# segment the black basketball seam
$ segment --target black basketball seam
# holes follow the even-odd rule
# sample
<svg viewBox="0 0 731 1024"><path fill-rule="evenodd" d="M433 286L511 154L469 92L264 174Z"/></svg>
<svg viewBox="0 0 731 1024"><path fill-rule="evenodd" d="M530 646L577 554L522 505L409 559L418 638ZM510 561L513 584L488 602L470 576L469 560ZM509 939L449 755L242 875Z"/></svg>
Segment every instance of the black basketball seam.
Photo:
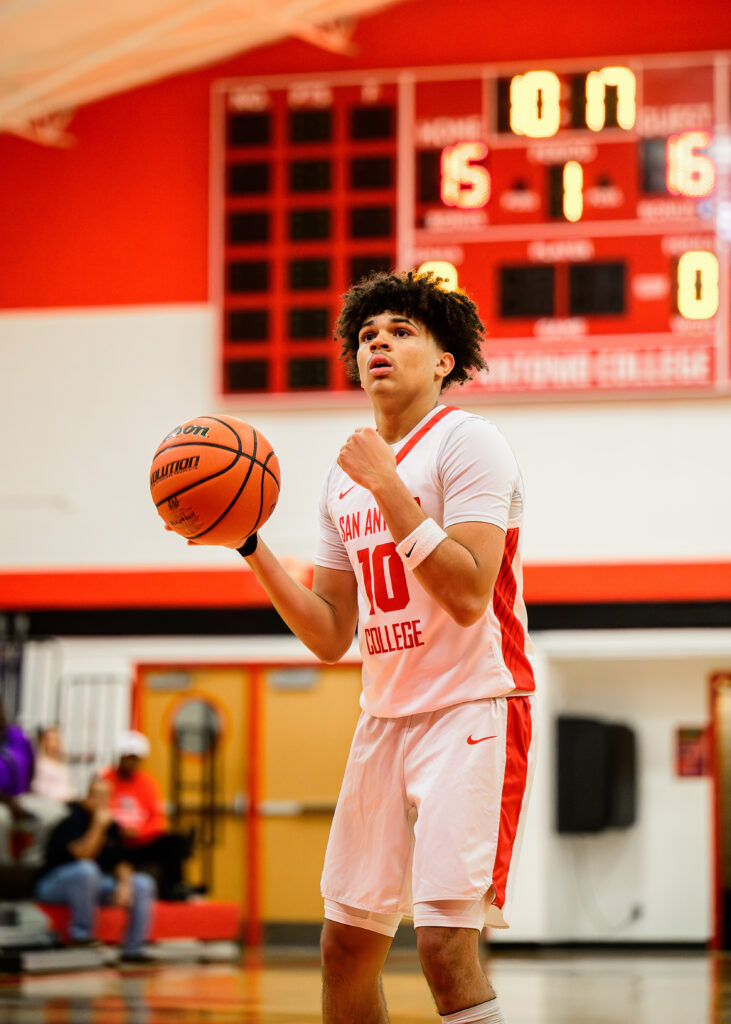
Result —
<svg viewBox="0 0 731 1024"><path fill-rule="evenodd" d="M202 419L211 420L220 424L231 431L236 438L239 454L243 453L241 436L239 434L232 426L220 418L213 416L203 416ZM256 451L256 444L255 449Z"/></svg>
<svg viewBox="0 0 731 1024"><path fill-rule="evenodd" d="M155 460L160 456L174 449L187 446L212 447L221 450L229 452L241 458L246 458L252 460L264 470L276 477L270 469L262 462L243 450L239 451L228 446L208 441L196 440L198 441L187 441L169 445L169 446L155 453L153 457L152 464L154 465Z"/></svg>
<svg viewBox="0 0 731 1024"><path fill-rule="evenodd" d="M189 538L193 540L200 538L209 532L219 524L225 517L239 498L247 483L253 470L254 463L261 465L255 457L258 445L258 435L255 429L252 427L253 441L253 449L248 469L244 479L233 499L219 517L203 531Z"/></svg>
<svg viewBox="0 0 731 1024"><path fill-rule="evenodd" d="M269 469L268 465L265 465L264 469L272 476L277 486L278 491L280 489L279 481L276 475L273 471ZM275 453L271 450L269 454L266 458L265 463L269 462L271 458L275 457Z"/></svg>
<svg viewBox="0 0 731 1024"><path fill-rule="evenodd" d="M277 488L277 493L279 493L281 488L279 477L270 469L268 465L265 464L263 467L264 472L267 472L272 478ZM276 457L274 451L272 450L265 460L267 464L272 457Z"/></svg>
<svg viewBox="0 0 731 1024"><path fill-rule="evenodd" d="M167 495L165 498L155 502L155 507L159 508L171 499L178 496L199 485L210 481L226 473L234 467L239 460L239 456L233 453L235 457L231 463L225 467L206 477L195 481L180 489ZM249 472L252 470L250 466Z"/></svg>
<svg viewBox="0 0 731 1024"><path fill-rule="evenodd" d="M236 455L247 455L243 451L223 444L202 439L196 439L170 443L167 447L156 452L153 461L160 456L174 449L181 447L192 446L211 447L229 452Z"/></svg>
<svg viewBox="0 0 731 1024"><path fill-rule="evenodd" d="M257 529L262 516L263 506L264 485L265 475L262 471L260 482L260 500L259 509L254 530ZM268 462L274 452L271 452L267 457L266 461Z"/></svg>
<svg viewBox="0 0 731 1024"><path fill-rule="evenodd" d="M257 519L257 525L254 529L258 529L263 511L264 476L264 473L261 474L260 495L260 502L259 515ZM279 482L274 474L272 474L277 486L277 497L280 489ZM274 456L274 452L272 450L267 457L266 462L268 462Z"/></svg>

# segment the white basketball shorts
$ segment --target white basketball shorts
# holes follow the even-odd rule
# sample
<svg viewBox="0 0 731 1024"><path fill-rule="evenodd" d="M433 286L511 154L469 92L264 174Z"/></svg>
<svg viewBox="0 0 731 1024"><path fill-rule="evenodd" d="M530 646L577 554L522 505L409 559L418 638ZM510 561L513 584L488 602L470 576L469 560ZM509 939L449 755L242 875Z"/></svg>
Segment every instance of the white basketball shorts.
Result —
<svg viewBox="0 0 731 1024"><path fill-rule="evenodd" d="M354 736L328 843L321 885L325 900L370 913L412 915L414 903L457 900L482 901L489 892L493 899L485 914L485 925L506 928L534 761L533 697L518 696L484 699L400 719L375 718L362 711Z"/></svg>

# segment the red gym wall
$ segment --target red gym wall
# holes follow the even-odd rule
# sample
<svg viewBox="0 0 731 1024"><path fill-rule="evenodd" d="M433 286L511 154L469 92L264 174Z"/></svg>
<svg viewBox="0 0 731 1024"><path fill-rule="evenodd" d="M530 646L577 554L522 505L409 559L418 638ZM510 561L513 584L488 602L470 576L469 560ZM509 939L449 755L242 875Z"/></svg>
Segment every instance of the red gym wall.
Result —
<svg viewBox="0 0 731 1024"><path fill-rule="evenodd" d="M502 0L463 0L449 8L438 0L409 0L357 22L353 56L338 56L294 40L256 50L237 59L81 108L69 126L76 143L69 149L49 149L9 135L0 135L0 258L0 309L199 302L207 301L209 97L211 83L219 78L243 75L438 64L720 49L731 45L731 6L714 0L616 1L610 7L586 0L565 8L565 18L557 27L555 7L540 0L526 0L520 5Z"/></svg>

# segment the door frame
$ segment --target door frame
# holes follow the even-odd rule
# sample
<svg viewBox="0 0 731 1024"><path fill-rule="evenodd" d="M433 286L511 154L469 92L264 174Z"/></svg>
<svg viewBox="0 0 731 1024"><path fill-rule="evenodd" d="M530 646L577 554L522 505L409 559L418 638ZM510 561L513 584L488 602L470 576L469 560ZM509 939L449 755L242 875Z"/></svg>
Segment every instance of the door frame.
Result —
<svg viewBox="0 0 731 1024"><path fill-rule="evenodd" d="M711 805L711 911L712 935L709 945L712 950L723 949L724 919L724 905L722 881L722 843L723 829L721 800L719 734L719 696L722 686L731 685L731 670L724 672L714 672L709 679L709 694L710 722L708 731Z"/></svg>

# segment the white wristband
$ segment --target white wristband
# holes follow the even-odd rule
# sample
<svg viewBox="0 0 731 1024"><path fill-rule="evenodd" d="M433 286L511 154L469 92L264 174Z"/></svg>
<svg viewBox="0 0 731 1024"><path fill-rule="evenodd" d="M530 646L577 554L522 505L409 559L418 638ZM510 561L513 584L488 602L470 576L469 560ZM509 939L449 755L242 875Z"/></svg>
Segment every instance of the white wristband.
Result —
<svg viewBox="0 0 731 1024"><path fill-rule="evenodd" d="M422 563L443 540L447 538L447 534L432 518L426 518L405 538L397 545L396 549L406 567L412 570Z"/></svg>

